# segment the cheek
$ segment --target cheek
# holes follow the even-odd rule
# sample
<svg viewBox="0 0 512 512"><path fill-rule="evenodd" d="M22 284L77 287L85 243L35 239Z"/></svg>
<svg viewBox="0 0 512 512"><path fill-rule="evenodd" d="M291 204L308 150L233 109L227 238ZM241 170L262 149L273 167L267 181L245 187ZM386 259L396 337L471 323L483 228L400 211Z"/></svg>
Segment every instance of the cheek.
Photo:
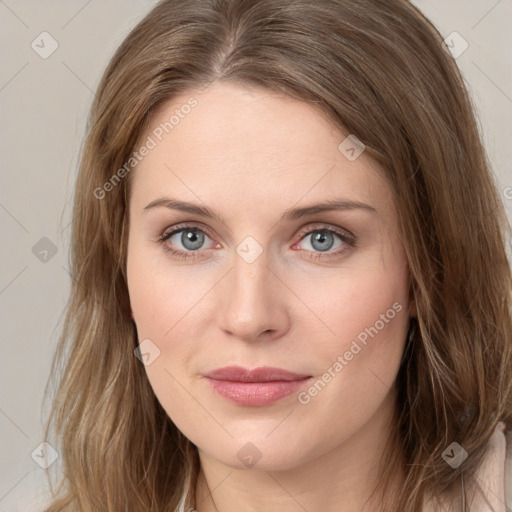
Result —
<svg viewBox="0 0 512 512"><path fill-rule="evenodd" d="M128 287L131 306L140 339L146 338L163 339L178 318L184 315L196 292L193 285L185 279L180 278L178 271L165 265L165 258L156 251L145 248L143 242L135 238L128 243L127 273Z"/></svg>
<svg viewBox="0 0 512 512"><path fill-rule="evenodd" d="M182 370L187 367L196 347L187 335L185 327L188 312L197 299L194 286L183 287L182 280L176 278L176 273L164 272L160 262L155 265L149 264L146 255L134 245L130 249L127 266L128 289L139 343L146 344L146 351L151 354L150 364L145 364L145 371L152 389L169 416L179 428L190 431L190 396L186 391L189 385Z"/></svg>
<svg viewBox="0 0 512 512"><path fill-rule="evenodd" d="M342 405L359 409L363 401L372 410L372 400L377 397L384 398L382 393L391 387L396 377L403 351L409 320L409 299L408 295L409 281L407 262L404 254L391 251L387 254L376 253L362 265L353 265L334 279L322 279L322 287L309 285L301 293L307 293L308 303L322 321L322 336L315 336L315 355L319 363L319 376L328 382L324 388L321 383L305 397L305 402L316 393L325 395L323 402L336 408Z"/></svg>
<svg viewBox="0 0 512 512"><path fill-rule="evenodd" d="M378 263L374 264L348 266L341 272L329 279L322 279L314 283L310 280L305 282L302 289L297 285L298 294L307 298L307 303L320 321L323 342L319 345L328 351L336 347L339 350L348 350L352 340L358 339L363 343L374 335L384 343L387 338L394 338L402 332L407 321L407 314L409 306L408 287L408 272L406 262L403 258L396 258L392 266Z"/></svg>
<svg viewBox="0 0 512 512"><path fill-rule="evenodd" d="M149 340L158 357L145 368L149 378L156 392L160 396L160 390L169 390L178 384L171 378L171 374L181 381L191 358L198 349L199 341L190 328L190 323L199 310L198 304L208 290L207 282L197 273L191 276L190 267L173 267L160 255L156 257L135 242L129 247L129 257L127 263L127 272L129 296L139 343Z"/></svg>
<svg viewBox="0 0 512 512"><path fill-rule="evenodd" d="M372 286L364 290L364 281L360 280L351 287L347 285L343 292L338 292L337 299L330 302L329 307L324 308L325 321L331 332L315 341L315 356L318 362L319 375L333 391L333 401L338 393L344 394L349 401L356 397L361 398L371 395L374 387L391 387L396 375L402 355L409 320L407 296L404 290L385 281L371 281ZM324 388L320 386L319 391Z"/></svg>
<svg viewBox="0 0 512 512"><path fill-rule="evenodd" d="M338 438L352 435L353 429L367 422L381 405L392 388L398 371L403 352L409 319L408 276L406 260L398 256L392 265L385 265L369 265L346 273L341 280L324 282L323 293L309 293L310 300L321 306L322 318L332 331L315 344L315 356L320 370L316 381L299 397L299 401L309 412L305 420L313 429L318 418L330 418L326 425L326 434Z"/></svg>

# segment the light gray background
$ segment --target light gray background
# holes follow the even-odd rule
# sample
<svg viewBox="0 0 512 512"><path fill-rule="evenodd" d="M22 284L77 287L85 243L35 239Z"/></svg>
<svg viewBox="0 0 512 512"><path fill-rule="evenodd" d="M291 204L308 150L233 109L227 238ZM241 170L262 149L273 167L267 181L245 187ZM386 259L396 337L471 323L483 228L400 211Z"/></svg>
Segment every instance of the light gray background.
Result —
<svg viewBox="0 0 512 512"><path fill-rule="evenodd" d="M1 161L0 216L2 263L0 274L0 297L2 340L2 356L0 360L0 511L42 510L41 506L33 508L29 505L44 479L44 472L30 456L42 441L42 423L46 416L42 400L70 286L68 267L69 227L73 188L88 110L94 90L111 55L130 30L155 2L148 0L30 1L0 0L0 43L2 62L0 73L0 104L1 120L0 155ZM508 215L512 219L512 138L512 0L414 0L415 4L431 19L445 38L456 30L470 45L457 60L470 90L484 135L484 139ZM45 30L58 42L58 48L45 60L30 46L35 39L42 52L49 49L48 38L43 51L40 35ZM43 236L56 246L57 254L38 252Z"/></svg>

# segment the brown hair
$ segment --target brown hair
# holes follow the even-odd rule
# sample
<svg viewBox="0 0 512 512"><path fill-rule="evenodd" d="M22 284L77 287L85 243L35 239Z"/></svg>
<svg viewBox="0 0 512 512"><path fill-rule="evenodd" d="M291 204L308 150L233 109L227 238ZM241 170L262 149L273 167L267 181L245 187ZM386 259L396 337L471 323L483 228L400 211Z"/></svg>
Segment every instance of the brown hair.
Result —
<svg viewBox="0 0 512 512"><path fill-rule="evenodd" d="M409 338L396 382L398 401L391 449L382 468L381 489L384 500L386 484L399 463L406 473L403 485L386 510L420 511L426 493L437 495L449 488L471 483L498 420L512 428L511 271L504 246L509 226L488 165L468 95L457 66L442 44L442 37L414 6L402 0L163 0L129 34L110 61L94 98L76 186L72 232L72 292L52 374L62 373L46 430L47 439L52 426L60 440L64 474L49 511L78 510L85 512L150 510L155 512L174 511L185 491L193 493L199 467L198 451L171 422L152 391L142 364L134 356L138 336L130 316L126 279L127 179L120 179L102 199L95 193L129 158L157 107L178 94L217 81L263 86L312 104L346 133L355 134L384 169L394 192L400 232L408 260L418 319L411 319ZM465 448L470 458L453 470L440 455L454 439Z"/></svg>

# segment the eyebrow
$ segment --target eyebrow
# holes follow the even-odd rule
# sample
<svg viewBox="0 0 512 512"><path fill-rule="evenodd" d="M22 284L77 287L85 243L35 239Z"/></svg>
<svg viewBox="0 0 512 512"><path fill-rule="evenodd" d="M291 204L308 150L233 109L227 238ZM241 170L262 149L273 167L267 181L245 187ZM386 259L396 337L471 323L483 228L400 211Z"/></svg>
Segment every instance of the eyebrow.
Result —
<svg viewBox="0 0 512 512"><path fill-rule="evenodd" d="M374 207L358 201L350 201L342 199L334 199L327 201L300 208L292 208L285 211L279 221L286 221L295 220L303 217L325 212L333 211L360 210L368 212L375 215L379 215L377 211ZM206 207L187 202L181 201L171 198L160 198L151 202L144 208L144 212L159 207L164 207L168 209L176 210L197 215L202 217L215 219L225 224L225 221L221 215Z"/></svg>

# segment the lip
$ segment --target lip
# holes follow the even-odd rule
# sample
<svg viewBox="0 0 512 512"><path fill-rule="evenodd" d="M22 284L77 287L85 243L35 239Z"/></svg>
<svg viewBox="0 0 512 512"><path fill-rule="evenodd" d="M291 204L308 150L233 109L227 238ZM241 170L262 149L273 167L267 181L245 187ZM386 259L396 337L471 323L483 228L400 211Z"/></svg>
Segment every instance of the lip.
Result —
<svg viewBox="0 0 512 512"><path fill-rule="evenodd" d="M215 392L227 399L237 404L247 406L262 406L269 405L300 389L305 383L311 379L312 375L298 374L282 369L271 367L259 367L252 370L238 366L229 366L214 370L204 375Z"/></svg>

